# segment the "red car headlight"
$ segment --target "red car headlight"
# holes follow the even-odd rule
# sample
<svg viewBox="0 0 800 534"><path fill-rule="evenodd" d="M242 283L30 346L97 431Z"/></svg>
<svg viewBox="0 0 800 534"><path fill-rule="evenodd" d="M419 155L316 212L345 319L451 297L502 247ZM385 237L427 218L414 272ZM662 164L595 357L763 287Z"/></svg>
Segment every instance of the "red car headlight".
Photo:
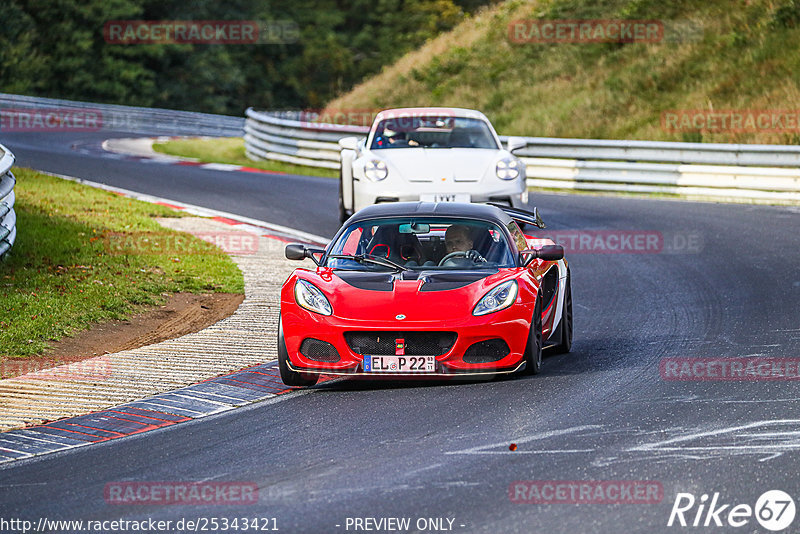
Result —
<svg viewBox="0 0 800 534"><path fill-rule="evenodd" d="M473 315L478 316L484 315L505 309L510 306L515 302L518 291L518 286L516 280L511 280L500 284L488 292L482 297L473 310Z"/></svg>
<svg viewBox="0 0 800 534"><path fill-rule="evenodd" d="M321 290L309 282L301 279L298 279L295 285L294 291L297 304L303 308L316 313L328 316L332 314L332 308L330 303Z"/></svg>

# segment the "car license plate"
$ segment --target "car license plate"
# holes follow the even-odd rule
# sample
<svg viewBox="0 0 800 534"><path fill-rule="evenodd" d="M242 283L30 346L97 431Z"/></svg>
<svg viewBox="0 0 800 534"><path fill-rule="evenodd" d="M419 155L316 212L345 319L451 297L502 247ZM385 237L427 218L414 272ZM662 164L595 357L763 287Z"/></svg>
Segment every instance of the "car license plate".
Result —
<svg viewBox="0 0 800 534"><path fill-rule="evenodd" d="M424 194L420 195L420 200L424 202L462 202L467 203L471 202L471 194L455 193L439 193L437 194Z"/></svg>
<svg viewBox="0 0 800 534"><path fill-rule="evenodd" d="M364 371L370 373L431 373L435 372L435 356L399 356L385 355L381 356L369 355L364 355Z"/></svg>

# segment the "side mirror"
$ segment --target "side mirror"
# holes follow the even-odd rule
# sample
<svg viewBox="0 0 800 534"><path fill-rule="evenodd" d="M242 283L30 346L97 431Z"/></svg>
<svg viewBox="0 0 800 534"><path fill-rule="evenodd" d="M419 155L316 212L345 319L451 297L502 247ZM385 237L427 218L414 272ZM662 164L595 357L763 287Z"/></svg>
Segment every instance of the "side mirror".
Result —
<svg viewBox="0 0 800 534"><path fill-rule="evenodd" d="M347 150L351 150L356 151L358 148L358 144L359 138L354 136L349 136L351 137L346 137L339 139L338 143L341 148Z"/></svg>
<svg viewBox="0 0 800 534"><path fill-rule="evenodd" d="M303 260L310 257L315 264L320 265L314 254L321 254L326 251L323 249L313 247L309 247L305 245L296 243L286 244L285 251L285 255L288 260Z"/></svg>
<svg viewBox="0 0 800 534"><path fill-rule="evenodd" d="M527 256L523 262L526 267L530 263L535 259L540 259L546 261L557 261L564 258L564 248L560 245L546 245L538 249L530 249L522 251L520 254Z"/></svg>
<svg viewBox="0 0 800 534"><path fill-rule="evenodd" d="M507 140L507 150L512 153L516 150L527 146L527 140L522 137L509 137Z"/></svg>
<svg viewBox="0 0 800 534"><path fill-rule="evenodd" d="M306 252L307 248L301 244L292 243L285 246L285 255L287 259L292 260L303 260L307 257Z"/></svg>

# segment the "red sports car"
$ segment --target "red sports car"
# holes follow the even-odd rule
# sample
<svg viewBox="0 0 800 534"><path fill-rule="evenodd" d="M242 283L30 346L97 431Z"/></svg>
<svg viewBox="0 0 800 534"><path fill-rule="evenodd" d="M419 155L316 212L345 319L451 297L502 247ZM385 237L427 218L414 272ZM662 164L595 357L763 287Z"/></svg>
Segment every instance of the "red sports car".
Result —
<svg viewBox="0 0 800 534"><path fill-rule="evenodd" d="M492 375L522 371L536 375L541 369L543 347L554 346L556 351L569 352L572 340L572 307L569 270L561 247L548 240L525 236L519 225L545 228L536 210L529 212L496 205L415 202L377 204L352 215L324 250L297 244L286 245L286 257L293 260L313 259L316 269L296 269L282 287L278 347L279 366L283 382L291 386L315 385L320 374L409 377L424 375Z"/></svg>

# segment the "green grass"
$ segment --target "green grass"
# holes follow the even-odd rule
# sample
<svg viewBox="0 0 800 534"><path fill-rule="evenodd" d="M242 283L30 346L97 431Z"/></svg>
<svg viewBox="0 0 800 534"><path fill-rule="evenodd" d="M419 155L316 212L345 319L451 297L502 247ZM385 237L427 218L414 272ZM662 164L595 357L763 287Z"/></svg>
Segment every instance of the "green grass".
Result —
<svg viewBox="0 0 800 534"><path fill-rule="evenodd" d="M184 138L160 143L154 143L153 147L155 151L165 154L196 159L205 163L221 163L237 165L272 171L301 175L339 178L337 170L297 165L275 161L253 161L246 156L243 138Z"/></svg>
<svg viewBox="0 0 800 534"><path fill-rule="evenodd" d="M217 249L209 250L205 243L193 237L168 230L158 224L153 217L175 217L181 214L165 207L142 202L25 169L15 169L17 201L15 207L18 218L18 234L15 246L0 266L0 357L21 357L46 353L50 342L75 333L97 323L126 317L149 306L161 304L174 292L218 292L243 293L243 276L229 257ZM109 233L138 235L143 232L186 237L203 254L109 254Z"/></svg>
<svg viewBox="0 0 800 534"><path fill-rule="evenodd" d="M502 134L531 136L682 141L799 144L798 132L670 132L661 127L662 112L673 110L798 110L800 91L800 0L751 0L746 2L674 0L609 0L601 3L591 0L512 0L493 5L448 33L439 36L327 105L329 110L379 109L402 106L458 106L483 110ZM507 34L511 21L535 19L597 19L660 20L665 26L665 39L655 43L534 44L510 42Z"/></svg>

